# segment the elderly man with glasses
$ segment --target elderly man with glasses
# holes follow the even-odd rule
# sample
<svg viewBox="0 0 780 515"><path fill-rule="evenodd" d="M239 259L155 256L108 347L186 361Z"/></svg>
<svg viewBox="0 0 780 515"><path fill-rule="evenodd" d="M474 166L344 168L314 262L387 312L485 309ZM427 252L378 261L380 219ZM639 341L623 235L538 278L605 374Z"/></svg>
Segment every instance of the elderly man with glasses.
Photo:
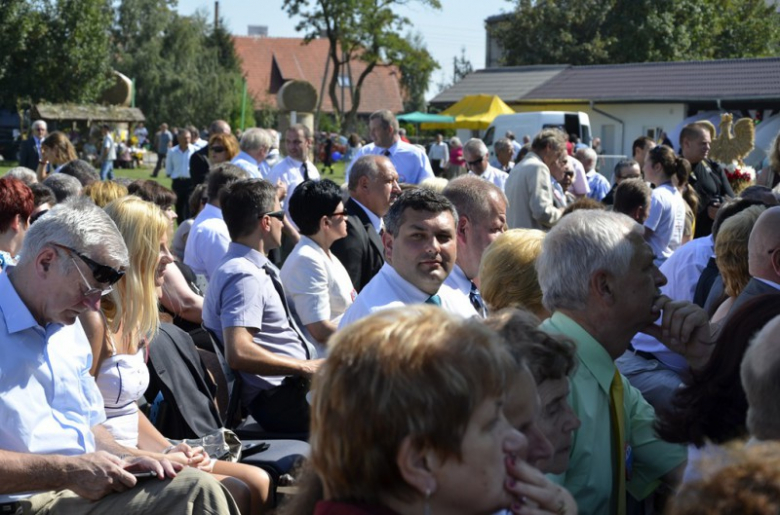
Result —
<svg viewBox="0 0 780 515"><path fill-rule="evenodd" d="M56 206L32 226L25 239L19 263L0 275L0 415L4 423L0 428L0 513L133 513L238 513L233 501L221 485L196 469L183 469L164 459L159 461L117 444L100 424L105 420L102 397L89 371L92 360L90 345L77 317L88 310L98 310L101 298L122 278L129 256L120 233L105 212L85 198ZM142 487L136 485L146 476Z"/></svg>
<svg viewBox="0 0 780 515"><path fill-rule="evenodd" d="M509 174L490 165L488 159L489 155L487 147L482 140L476 138L472 138L463 146L463 155L468 171L468 175L475 175L496 185L503 192L505 188L505 184Z"/></svg>

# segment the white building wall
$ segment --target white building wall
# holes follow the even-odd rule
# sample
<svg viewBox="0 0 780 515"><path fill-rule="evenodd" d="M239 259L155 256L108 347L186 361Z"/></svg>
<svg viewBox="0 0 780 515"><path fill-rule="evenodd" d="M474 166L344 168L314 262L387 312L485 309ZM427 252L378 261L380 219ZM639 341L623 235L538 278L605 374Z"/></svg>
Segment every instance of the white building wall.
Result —
<svg viewBox="0 0 780 515"><path fill-rule="evenodd" d="M515 105L510 106L518 112L541 111L551 110L558 111L582 111L589 115L593 136L602 138L602 146L607 154L626 155L630 157L632 144L637 137L645 135L658 139L661 131L672 131L685 117L685 104L595 104L595 110L591 109L590 104L553 104ZM598 111L608 114L621 121L618 121Z"/></svg>

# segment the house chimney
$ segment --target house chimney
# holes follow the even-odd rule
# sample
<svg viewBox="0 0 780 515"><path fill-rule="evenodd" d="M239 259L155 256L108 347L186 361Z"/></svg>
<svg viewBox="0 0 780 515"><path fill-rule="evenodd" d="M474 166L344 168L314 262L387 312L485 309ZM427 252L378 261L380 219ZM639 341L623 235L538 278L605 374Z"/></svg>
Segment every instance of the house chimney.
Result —
<svg viewBox="0 0 780 515"><path fill-rule="evenodd" d="M214 6L214 26L215 30L219 28L219 1L215 1Z"/></svg>
<svg viewBox="0 0 780 515"><path fill-rule="evenodd" d="M261 37L268 37L268 26L250 25L248 27L248 36Z"/></svg>

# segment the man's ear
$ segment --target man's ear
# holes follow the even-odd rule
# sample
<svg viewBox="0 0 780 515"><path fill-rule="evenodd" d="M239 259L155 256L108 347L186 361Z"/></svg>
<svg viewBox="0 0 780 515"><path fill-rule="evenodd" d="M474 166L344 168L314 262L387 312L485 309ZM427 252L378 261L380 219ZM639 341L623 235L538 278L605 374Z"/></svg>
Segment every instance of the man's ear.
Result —
<svg viewBox="0 0 780 515"><path fill-rule="evenodd" d="M407 436L401 442L396 457L396 461L400 474L404 481L424 496L428 496L436 491L437 485L436 479L433 470L439 466L439 460L433 452L420 449L413 443L411 437Z"/></svg>
<svg viewBox="0 0 780 515"><path fill-rule="evenodd" d="M53 267L58 256L55 250L50 247L44 247L39 253L35 262L35 266L36 274L45 278Z"/></svg>
<svg viewBox="0 0 780 515"><path fill-rule="evenodd" d="M384 248L385 260L388 264L392 264L392 252L394 244L394 239L392 235L389 231L385 230L382 235L382 240Z"/></svg>
<svg viewBox="0 0 780 515"><path fill-rule="evenodd" d="M456 231L458 240L466 244L467 237L466 236L467 232L470 228L470 222L466 216L460 215L458 221Z"/></svg>
<svg viewBox="0 0 780 515"><path fill-rule="evenodd" d="M357 189L360 190L364 190L368 189L369 183L369 179L365 174L358 179L358 185Z"/></svg>
<svg viewBox="0 0 780 515"><path fill-rule="evenodd" d="M604 270L598 270L591 275L590 286L593 293L604 302L611 304L614 302L614 294L615 294L612 274Z"/></svg>

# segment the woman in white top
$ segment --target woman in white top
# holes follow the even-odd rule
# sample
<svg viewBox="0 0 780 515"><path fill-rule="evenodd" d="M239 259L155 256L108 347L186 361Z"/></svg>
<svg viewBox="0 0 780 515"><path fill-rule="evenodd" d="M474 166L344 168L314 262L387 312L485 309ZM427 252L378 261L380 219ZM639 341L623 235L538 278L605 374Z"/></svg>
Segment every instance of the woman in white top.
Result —
<svg viewBox="0 0 780 515"><path fill-rule="evenodd" d="M342 200L340 187L330 180L307 181L298 186L289 200L289 209L292 219L299 228L301 238L281 269L281 279L293 311L314 344L320 344L322 350L330 335L334 333L343 314L352 303L356 294L349 275L337 257L330 252L330 247L337 240L347 236L347 214Z"/></svg>
<svg viewBox="0 0 780 515"><path fill-rule="evenodd" d="M651 246L655 254L655 264L659 266L681 245L685 226L685 202L672 180L678 174L690 175L690 164L687 160L676 155L673 150L665 146L658 146L648 152L643 168L645 179L654 185L649 216L645 222L645 239Z"/></svg>
<svg viewBox="0 0 780 515"><path fill-rule="evenodd" d="M149 382L149 374L145 363L148 343L156 333L160 324L156 290L163 284L163 271L174 260L168 248L170 226L168 219L156 205L133 196L128 196L113 201L104 208L123 235L131 259L130 266L124 275L101 301L101 311L84 313L80 318L93 347L93 374L103 397L107 418L103 425L122 446L137 448L150 456L195 467L215 474L231 492L243 514L262 512L268 499L270 478L259 468L221 461L212 461L202 448L193 448L184 443L173 446L167 440L138 409L136 401L145 391Z"/></svg>

